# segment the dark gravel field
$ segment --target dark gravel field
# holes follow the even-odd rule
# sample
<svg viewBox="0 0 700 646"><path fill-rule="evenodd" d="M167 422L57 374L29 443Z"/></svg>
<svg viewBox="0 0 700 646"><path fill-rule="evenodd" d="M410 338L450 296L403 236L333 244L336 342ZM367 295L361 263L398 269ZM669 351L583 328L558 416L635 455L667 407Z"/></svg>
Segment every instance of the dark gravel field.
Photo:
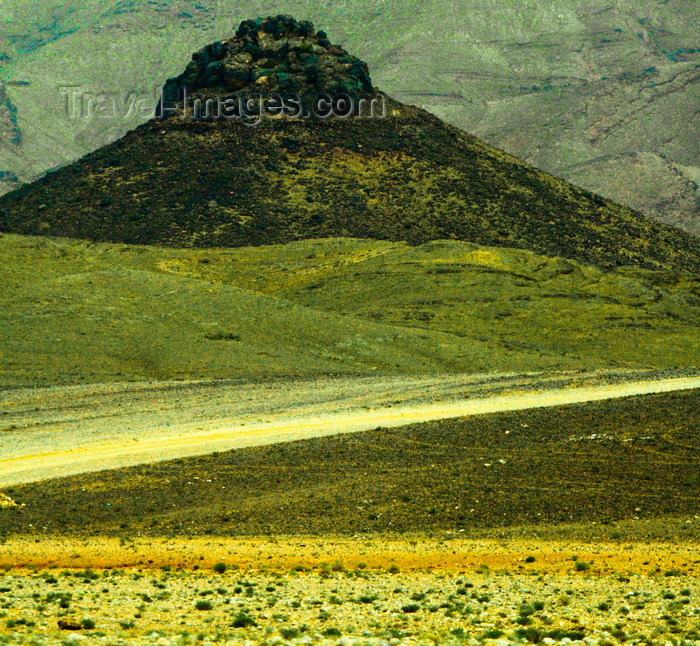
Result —
<svg viewBox="0 0 700 646"><path fill-rule="evenodd" d="M0 512L0 535L41 533L73 535L193 535L338 534L451 531L464 536L504 528L546 528L581 523L605 528L610 538L664 538L663 519L683 520L681 537L696 533L694 517L700 512L700 390L460 419L261 447L31 484L4 491L23 506Z"/></svg>

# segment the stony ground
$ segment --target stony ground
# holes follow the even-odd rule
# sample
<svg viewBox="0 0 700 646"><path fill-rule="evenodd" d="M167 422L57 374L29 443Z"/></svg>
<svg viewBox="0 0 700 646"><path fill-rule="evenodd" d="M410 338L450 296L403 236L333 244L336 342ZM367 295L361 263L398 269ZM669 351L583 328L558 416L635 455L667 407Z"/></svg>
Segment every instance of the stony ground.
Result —
<svg viewBox="0 0 700 646"><path fill-rule="evenodd" d="M133 643L156 644L243 641L273 644L285 641L358 643L427 643L495 639L511 641L572 640L595 644L655 642L683 639L700 641L700 587L696 578L650 577L641 573L628 576L589 576L586 570L576 571L576 563L589 567L583 560L572 562L572 572L567 575L495 573L486 570L467 572L402 572L398 566L383 570L366 569L361 563L351 571L340 562L324 564L308 572L301 565L290 570L264 572L173 570L57 570L9 571L0 580L0 613L4 619L0 643L50 644L55 643Z"/></svg>
<svg viewBox="0 0 700 646"><path fill-rule="evenodd" d="M23 506L0 514L0 537L33 534L139 536L225 536L363 534L448 531L467 537L478 537L488 530L529 526L543 532L569 522L606 530L598 538L634 540L652 538L685 540L697 536L700 492L700 389L573 405L500 413L236 450L219 454L87 474L7 488L2 491Z"/></svg>
<svg viewBox="0 0 700 646"><path fill-rule="evenodd" d="M53 567L6 568L0 572L0 644L123 644L264 643L396 645L400 644L573 643L604 646L621 643L664 644L700 643L700 588L697 545L643 544L608 545L560 543L539 544L415 540L394 542L379 538L354 542L315 539L220 541L194 564L186 560L205 544L152 544L155 559L148 567L64 568L66 562L80 563L89 544L76 542L72 554L56 551L59 544L45 543L43 554L53 560ZM130 562L125 554L148 551L148 543L129 545L107 540L100 548L113 562ZM42 545L12 542L4 544L5 560L11 551L41 562ZM420 556L424 566L410 568L411 556ZM173 565L160 565L164 549ZM255 557L255 566L249 567L248 558Z"/></svg>

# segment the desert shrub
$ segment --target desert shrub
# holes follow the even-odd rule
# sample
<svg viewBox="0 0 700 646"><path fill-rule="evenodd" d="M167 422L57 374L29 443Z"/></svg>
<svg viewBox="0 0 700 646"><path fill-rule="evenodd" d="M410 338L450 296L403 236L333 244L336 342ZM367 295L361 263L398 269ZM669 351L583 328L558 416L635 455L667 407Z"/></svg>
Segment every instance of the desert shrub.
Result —
<svg viewBox="0 0 700 646"><path fill-rule="evenodd" d="M8 619L6 622L6 627L10 629L18 626L22 626L31 627L35 626L35 622L33 621L22 618L16 619Z"/></svg>
<svg viewBox="0 0 700 646"><path fill-rule="evenodd" d="M617 639L621 642L625 642L627 639L627 635L623 630L619 629L616 629L611 632L611 635Z"/></svg>
<svg viewBox="0 0 700 646"><path fill-rule="evenodd" d="M610 607L609 603L606 602L602 602L598 604L597 609L603 611L607 611L611 608Z"/></svg>
<svg viewBox="0 0 700 646"><path fill-rule="evenodd" d="M575 568L573 568L577 571L586 571L590 569L590 564L582 561L577 560L575 564Z"/></svg>
<svg viewBox="0 0 700 646"><path fill-rule="evenodd" d="M93 581L99 579L99 574L89 568L81 572L81 571L76 572L74 576L79 578L83 578L85 582Z"/></svg>
<svg viewBox="0 0 700 646"><path fill-rule="evenodd" d="M202 599L195 602L195 609L201 611L207 611L212 609L212 604L210 601Z"/></svg>
<svg viewBox="0 0 700 646"><path fill-rule="evenodd" d="M531 627L517 629L514 633L515 638L524 639L533 643L539 643L542 638L542 634L537 628Z"/></svg>
<svg viewBox="0 0 700 646"><path fill-rule="evenodd" d="M338 628L334 627L330 627L326 629L325 629L322 634L326 637L341 637L342 633Z"/></svg>
<svg viewBox="0 0 700 646"><path fill-rule="evenodd" d="M214 572L219 573L217 574L222 574L226 572L227 568L226 564L222 562L217 562L213 567Z"/></svg>
<svg viewBox="0 0 700 646"><path fill-rule="evenodd" d="M234 627L244 628L257 625L257 623L254 619L244 612L240 611L233 619L231 625Z"/></svg>
<svg viewBox="0 0 700 646"><path fill-rule="evenodd" d="M503 631L499 629L489 629L482 634L482 638L487 639L497 639L503 636Z"/></svg>
<svg viewBox="0 0 700 646"><path fill-rule="evenodd" d="M240 341L241 339L240 335L234 333L228 332L220 332L206 333L205 335L205 339L210 340L221 340L236 341Z"/></svg>
<svg viewBox="0 0 700 646"><path fill-rule="evenodd" d="M89 618L84 618L80 623L80 624L82 628L87 630L91 630L95 628L95 622L93 619Z"/></svg>
<svg viewBox="0 0 700 646"><path fill-rule="evenodd" d="M294 639L299 637L301 633L298 628L292 627L283 627L279 629L281 635L285 640L289 640Z"/></svg>
<svg viewBox="0 0 700 646"><path fill-rule="evenodd" d="M528 563L532 563L536 560L534 556L529 556L525 558L525 562Z"/></svg>
<svg viewBox="0 0 700 646"><path fill-rule="evenodd" d="M541 636L544 638L548 638L553 639L559 641L565 638L573 640L581 640L585 637L585 633L581 631L569 631L559 628L554 630L546 632Z"/></svg>
<svg viewBox="0 0 700 646"><path fill-rule="evenodd" d="M405 613L415 613L419 611L420 609L420 605L418 604L408 604L403 606L402 607L402 611Z"/></svg>

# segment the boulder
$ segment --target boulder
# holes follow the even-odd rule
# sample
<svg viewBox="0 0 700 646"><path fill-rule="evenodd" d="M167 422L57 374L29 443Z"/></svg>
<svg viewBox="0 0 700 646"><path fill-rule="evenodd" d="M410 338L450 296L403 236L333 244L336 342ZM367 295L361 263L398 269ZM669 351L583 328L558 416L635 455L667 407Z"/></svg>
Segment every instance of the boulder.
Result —
<svg viewBox="0 0 700 646"><path fill-rule="evenodd" d="M277 95L296 95L307 101L326 93L343 94L351 97L375 93L367 65L337 45L333 45L324 31L317 32L310 21L297 21L289 15L277 16L243 21L231 39L213 43L194 53L191 61L180 76L168 80L164 86L162 103L182 110L185 106L179 104L185 88L191 101L195 98L230 96L234 93L245 99ZM177 114L176 109L163 113L160 105L157 114L165 117Z"/></svg>

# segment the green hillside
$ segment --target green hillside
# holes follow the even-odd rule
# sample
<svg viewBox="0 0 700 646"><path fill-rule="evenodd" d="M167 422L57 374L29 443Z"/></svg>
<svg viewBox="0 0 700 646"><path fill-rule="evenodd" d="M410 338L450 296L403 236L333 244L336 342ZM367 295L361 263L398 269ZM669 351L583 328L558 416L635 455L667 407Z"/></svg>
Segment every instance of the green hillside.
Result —
<svg viewBox="0 0 700 646"><path fill-rule="evenodd" d="M612 368L697 368L700 363L700 283L687 275L627 268L608 271L524 251L493 248L452 241L438 241L414 247L401 243L346 239L300 241L285 245L230 249L168 249L1 235L0 250L3 263L0 284L0 387L156 379L245 378L349 374L407 374Z"/></svg>

